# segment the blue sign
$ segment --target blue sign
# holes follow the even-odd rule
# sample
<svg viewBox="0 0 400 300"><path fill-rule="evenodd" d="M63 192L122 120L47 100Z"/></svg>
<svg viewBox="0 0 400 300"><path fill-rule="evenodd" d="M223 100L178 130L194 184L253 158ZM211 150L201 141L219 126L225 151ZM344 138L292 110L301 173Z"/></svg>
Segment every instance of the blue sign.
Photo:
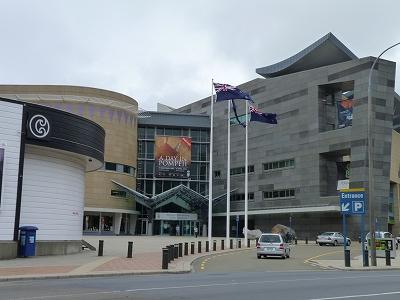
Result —
<svg viewBox="0 0 400 300"><path fill-rule="evenodd" d="M343 214L354 215L360 215L365 214L365 194L364 189L347 189L345 190L340 190L340 209Z"/></svg>

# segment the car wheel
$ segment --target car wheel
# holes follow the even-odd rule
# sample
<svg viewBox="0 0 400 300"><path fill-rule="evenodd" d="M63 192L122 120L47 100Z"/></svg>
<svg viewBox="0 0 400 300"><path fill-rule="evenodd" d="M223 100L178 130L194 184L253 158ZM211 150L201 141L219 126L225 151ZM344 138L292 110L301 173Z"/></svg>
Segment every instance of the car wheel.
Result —
<svg viewBox="0 0 400 300"><path fill-rule="evenodd" d="M286 259L286 255L285 253L282 257L282 259Z"/></svg>
<svg viewBox="0 0 400 300"><path fill-rule="evenodd" d="M319 243L319 246L323 246L323 243Z"/></svg>
<svg viewBox="0 0 400 300"><path fill-rule="evenodd" d="M333 244L333 246L337 246L338 244L337 240L335 240Z"/></svg>
<svg viewBox="0 0 400 300"><path fill-rule="evenodd" d="M290 258L290 252L289 250L286 256L288 258Z"/></svg>
<svg viewBox="0 0 400 300"><path fill-rule="evenodd" d="M261 259L261 255L257 255L257 258L260 259Z"/></svg>

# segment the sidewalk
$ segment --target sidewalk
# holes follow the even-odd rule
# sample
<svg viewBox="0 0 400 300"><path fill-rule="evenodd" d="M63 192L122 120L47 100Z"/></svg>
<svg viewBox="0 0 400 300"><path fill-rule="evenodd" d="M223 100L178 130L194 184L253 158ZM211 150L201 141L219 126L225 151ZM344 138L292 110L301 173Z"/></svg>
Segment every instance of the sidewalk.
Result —
<svg viewBox="0 0 400 300"><path fill-rule="evenodd" d="M234 249L228 250L225 243L225 251L220 251L221 239L216 238L218 251L214 252L204 252L207 238L146 236L141 237L133 236L122 237L110 236L86 236L83 238L97 248L99 239L104 240L104 256L101 257L97 256L97 251L84 250L82 253L69 255L57 256L43 256L24 258L19 258L11 260L0 260L0 281L23 279L74 277L103 276L127 274L183 273L191 271L191 265L194 260L200 257L216 253L232 251L239 251L244 249L236 249L236 244L234 241ZM168 267L168 270L162 270L162 253L161 249L167 245L181 243L189 242L189 254L191 242L195 242L195 254L181 257L171 262ZM133 241L133 258L126 258L128 241ZM202 242L202 254L197 254L198 240Z"/></svg>
<svg viewBox="0 0 400 300"><path fill-rule="evenodd" d="M386 266L386 262L385 258L377 258L377 267L363 267L363 260L361 255L355 257L351 259L350 263L351 267L345 267L344 263L344 259L342 260L325 260L321 259L317 260L310 260L309 263L313 264L325 269L341 270L354 271L363 271L386 270L400 270L400 259L398 252L396 258L391 258L391 266Z"/></svg>

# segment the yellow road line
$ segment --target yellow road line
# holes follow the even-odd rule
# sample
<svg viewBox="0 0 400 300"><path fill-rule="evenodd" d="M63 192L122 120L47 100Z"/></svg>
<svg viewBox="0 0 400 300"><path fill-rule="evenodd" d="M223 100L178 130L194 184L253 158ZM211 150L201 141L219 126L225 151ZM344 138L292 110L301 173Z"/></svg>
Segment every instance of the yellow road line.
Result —
<svg viewBox="0 0 400 300"><path fill-rule="evenodd" d="M310 261L320 257L332 254L342 252L339 250L335 251L334 251L322 254L309 258L305 260L304 259L304 263L309 263Z"/></svg>

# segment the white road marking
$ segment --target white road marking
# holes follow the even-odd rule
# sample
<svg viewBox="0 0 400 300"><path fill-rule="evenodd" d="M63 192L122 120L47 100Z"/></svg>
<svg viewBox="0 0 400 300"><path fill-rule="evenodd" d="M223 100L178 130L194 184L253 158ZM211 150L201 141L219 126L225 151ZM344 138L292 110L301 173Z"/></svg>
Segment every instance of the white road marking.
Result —
<svg viewBox="0 0 400 300"><path fill-rule="evenodd" d="M386 295L389 295L400 294L400 291L395 291L397 292L389 292L379 293L369 294L355 295L341 296L325 298L319 298L309 299L312 300L325 300L342 299L357 298L370 297Z"/></svg>
<svg viewBox="0 0 400 300"><path fill-rule="evenodd" d="M370 275L360 276L359 275L353 276L343 276L337 277L319 278L321 277L305 278L290 279L274 280L252 281L244 282L229 282L223 283L201 284L197 285L175 286L158 287L146 288L130 289L126 290L120 290L97 292L86 293L68 294L63 294L44 296L39 296L24 298L14 298L14 300L23 300L44 299L48 299L64 297L80 297L93 295L100 294L129 293L142 292L162 290L185 289L194 288L215 287L222 286L235 286L253 284L269 284L287 282L315 281L322 280L333 280L340 279L338 280L349 279L374 278L379 277L379 278L386 277L400 277L400 274L395 274L385 275L379 274L375 276ZM357 296L345 296L343 297L333 298L329 298L311 299L313 300L344 299L344 297L354 298ZM377 295L385 295L383 293ZM393 292L396 293L400 293L400 292Z"/></svg>

